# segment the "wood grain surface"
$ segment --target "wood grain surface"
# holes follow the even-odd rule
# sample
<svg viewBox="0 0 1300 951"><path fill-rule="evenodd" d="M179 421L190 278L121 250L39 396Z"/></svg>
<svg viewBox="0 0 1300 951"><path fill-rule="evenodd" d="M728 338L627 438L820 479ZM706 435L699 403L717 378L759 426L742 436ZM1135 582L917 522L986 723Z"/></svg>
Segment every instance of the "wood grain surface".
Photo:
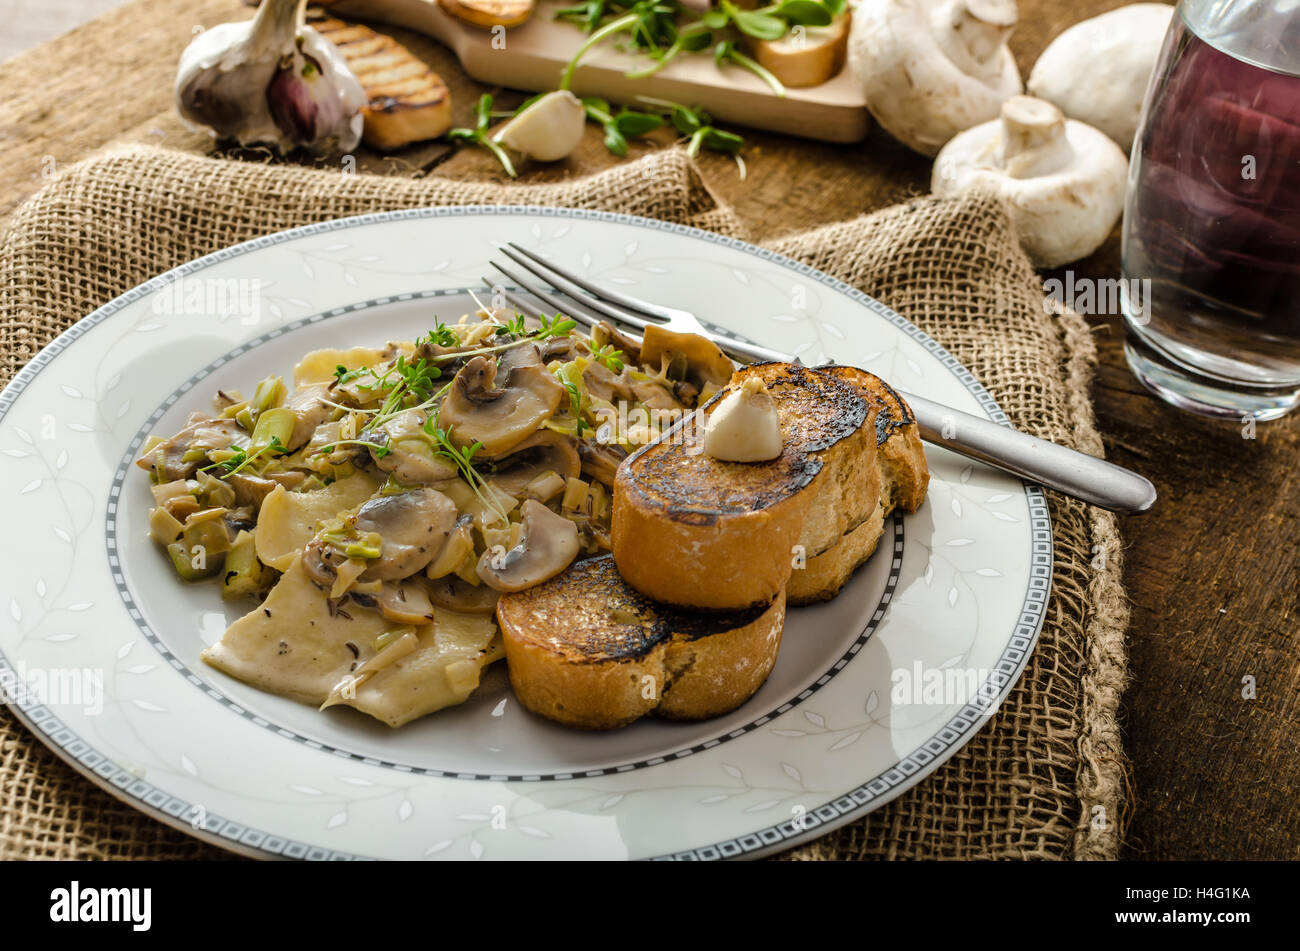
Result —
<svg viewBox="0 0 1300 951"><path fill-rule="evenodd" d="M1117 316L1090 317L1101 355L1093 396L1109 459L1145 472L1157 485L1161 498L1153 512L1121 521L1127 544L1125 582L1133 607L1130 642L1133 682L1125 698L1125 726L1136 810L1125 851L1128 858L1300 858L1300 635L1300 475L1300 417L1260 425L1252 435L1241 425L1209 422L1178 412L1148 395L1126 368ZM45 176L113 141L146 141L177 148L211 151L209 139L184 129L173 114L170 95L176 59L195 28L250 15L237 0L134 0L88 25L0 65L0 217L39 187ZM862 144L839 146L747 132L748 177L742 182L731 159L705 154L700 164L710 186L737 211L757 239L859 215L928 189L929 163L876 130ZM386 156L358 153L360 170L415 176L436 168L439 175L468 179L504 177L486 153L433 142ZM1024 74L1050 39L1073 22L1120 5L1116 0L1021 0L1021 22L1011 42ZM458 124L469 124L474 99L485 89L467 78L446 48L405 31L385 28L442 75L452 90ZM538 181L584 174L617 161L602 148L599 131L590 125L580 151L564 163L520 169L525 180ZM1072 267L1076 278L1116 277L1119 242L1115 234L1095 256ZM663 129L630 152L673 146L673 136ZM498 100L507 108L523 98L507 91Z"/></svg>

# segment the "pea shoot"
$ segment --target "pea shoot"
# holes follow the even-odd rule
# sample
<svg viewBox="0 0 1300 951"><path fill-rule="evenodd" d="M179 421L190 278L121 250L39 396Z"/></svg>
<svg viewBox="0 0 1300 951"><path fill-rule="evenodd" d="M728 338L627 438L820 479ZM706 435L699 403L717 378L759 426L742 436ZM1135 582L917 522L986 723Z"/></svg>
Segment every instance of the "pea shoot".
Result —
<svg viewBox="0 0 1300 951"><path fill-rule="evenodd" d="M476 144L486 149L494 155L511 178L517 177L517 173L506 151L490 137L489 130L493 115L492 109L493 103L493 95L485 93L478 100L475 109L476 123L474 128L453 128L445 134L452 141Z"/></svg>

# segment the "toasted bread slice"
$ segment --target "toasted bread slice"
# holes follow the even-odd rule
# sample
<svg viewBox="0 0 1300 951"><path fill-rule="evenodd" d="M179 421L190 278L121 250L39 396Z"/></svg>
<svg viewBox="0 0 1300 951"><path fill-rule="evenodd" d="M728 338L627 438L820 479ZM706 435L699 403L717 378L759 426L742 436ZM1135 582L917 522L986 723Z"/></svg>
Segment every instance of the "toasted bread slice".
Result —
<svg viewBox="0 0 1300 951"><path fill-rule="evenodd" d="M913 512L923 501L928 485L929 474L917 424L907 403L880 378L854 367L832 366L818 369L849 384L876 409L874 427L880 484L880 500L868 518L852 528L833 546L809 557L803 567L796 567L788 583L787 594L790 605L801 605L833 598L852 574L874 553L883 530L885 518L897 508Z"/></svg>
<svg viewBox="0 0 1300 951"><path fill-rule="evenodd" d="M576 563L563 574L539 586L502 596L497 607L512 686L521 703L530 711L573 727L607 729L623 726L649 713L673 719L701 719L725 713L746 702L766 679L775 662L784 625L785 605L783 589L771 603L745 612L689 614L652 602L624 583L610 554Z"/></svg>
<svg viewBox="0 0 1300 951"><path fill-rule="evenodd" d="M928 488L929 474L919 428L914 415L904 399L885 380L857 367L834 365L818 368L819 372L832 376L852 386L859 395L875 407L874 427L882 472L882 501L885 516L898 507L906 512L914 512L924 500Z"/></svg>
<svg viewBox="0 0 1300 951"><path fill-rule="evenodd" d="M509 27L520 25L530 18L535 8L535 0L438 0L438 5L447 13L469 24L485 29L491 29L498 26Z"/></svg>
<svg viewBox="0 0 1300 951"><path fill-rule="evenodd" d="M452 124L451 97L449 89L440 76L395 40L363 25L346 23L332 18L323 17L309 21L309 25L338 48L364 89L368 102L364 110L364 142L375 149L389 150L442 135Z"/></svg>
<svg viewBox="0 0 1300 951"><path fill-rule="evenodd" d="M798 32L793 31L775 40L759 40L746 36L742 40L755 61L775 75L786 87L799 88L820 85L839 73L846 62L848 38L851 24L851 13L847 9L824 27L803 26Z"/></svg>
<svg viewBox="0 0 1300 951"><path fill-rule="evenodd" d="M839 379L795 364L773 363L744 368L703 410L706 414L750 374L760 375L772 396L781 422L783 453L769 462L739 463L718 460L704 453L698 440L683 438L689 427L680 425L626 459L616 473L611 540L619 571L633 588L654 600L679 606L711 610L739 610L770 604L787 582L799 550L817 552L831 546L848 529L868 516L877 501L848 475L871 450L869 404Z"/></svg>

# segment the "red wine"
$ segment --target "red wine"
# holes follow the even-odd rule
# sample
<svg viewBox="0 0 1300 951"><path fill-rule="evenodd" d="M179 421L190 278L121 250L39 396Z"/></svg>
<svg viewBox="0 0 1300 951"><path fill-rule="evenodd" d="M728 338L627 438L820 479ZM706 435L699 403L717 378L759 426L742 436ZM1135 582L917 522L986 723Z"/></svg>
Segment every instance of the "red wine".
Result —
<svg viewBox="0 0 1300 951"><path fill-rule="evenodd" d="M1249 384L1300 384L1300 75L1265 68L1239 59L1204 41L1176 13L1147 97L1143 124L1134 143L1124 230L1124 275L1129 281L1149 279L1149 300L1140 301L1140 313L1126 314L1143 336L1184 365Z"/></svg>

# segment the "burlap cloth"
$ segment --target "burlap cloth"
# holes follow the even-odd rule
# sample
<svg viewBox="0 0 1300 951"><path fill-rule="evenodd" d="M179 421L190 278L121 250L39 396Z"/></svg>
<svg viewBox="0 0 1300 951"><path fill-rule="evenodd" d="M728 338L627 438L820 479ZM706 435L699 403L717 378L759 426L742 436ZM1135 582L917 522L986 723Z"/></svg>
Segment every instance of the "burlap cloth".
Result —
<svg viewBox="0 0 1300 951"><path fill-rule="evenodd" d="M415 206L481 203L551 204L603 209L653 217L744 237L739 220L711 194L683 152L663 151L589 178L555 184L500 186L429 178L414 180L215 160L161 149L132 148L91 159L64 172L11 218L0 251L0 372L5 383L54 335L108 300L166 269L231 244L282 229L341 216ZM1056 566L1047 620L1025 673L991 722L935 775L883 809L784 855L794 859L889 858L1114 858L1118 851L1129 803L1116 713L1127 675L1120 541L1112 515L1052 494ZM1103 451L1087 396L1095 353L1084 322L1074 314L1045 315L1039 281L1019 249L1003 208L992 198L978 196L949 200L920 199L851 221L781 239L771 247L851 283L893 307L937 339L984 383L1018 428L1099 455ZM207 858L226 854L143 816L82 778L48 751L5 708L0 710L0 858Z"/></svg>

